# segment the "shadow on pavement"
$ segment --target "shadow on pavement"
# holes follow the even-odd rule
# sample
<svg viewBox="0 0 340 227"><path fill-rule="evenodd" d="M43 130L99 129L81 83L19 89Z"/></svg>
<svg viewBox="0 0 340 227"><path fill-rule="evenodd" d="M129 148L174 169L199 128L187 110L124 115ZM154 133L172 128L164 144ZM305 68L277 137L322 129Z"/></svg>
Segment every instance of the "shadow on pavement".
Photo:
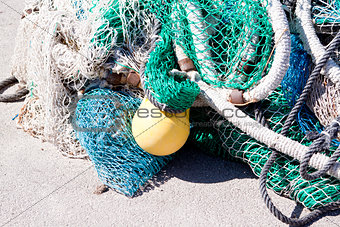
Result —
<svg viewBox="0 0 340 227"><path fill-rule="evenodd" d="M172 178L175 177L184 181L195 183L210 184L228 181L233 179L256 178L256 177L248 165L240 162L234 162L223 160L222 158L210 156L191 146L187 145L177 153L172 161L149 181L144 188L137 193L134 197L140 196L144 193L152 190L160 186L168 181Z"/></svg>

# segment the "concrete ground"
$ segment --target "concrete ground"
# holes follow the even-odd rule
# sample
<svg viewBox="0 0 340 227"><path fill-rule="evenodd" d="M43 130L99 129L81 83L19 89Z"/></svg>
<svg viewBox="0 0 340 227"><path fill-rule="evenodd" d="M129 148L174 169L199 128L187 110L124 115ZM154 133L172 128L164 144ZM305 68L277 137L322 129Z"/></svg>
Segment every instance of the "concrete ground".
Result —
<svg viewBox="0 0 340 227"><path fill-rule="evenodd" d="M180 226L280 226L284 225L269 213L260 196L257 179L246 165L224 161L218 158L210 157L191 149L186 149L180 152L175 160L170 163L157 177L165 182L140 196L132 199L123 196L112 191L99 195L92 194L95 189L100 183L97 178L95 170L87 160L74 160L63 157L53 146L47 143L43 143L16 128L16 122L11 119L20 111L22 103L14 103L8 104L0 103L0 226L140 226ZM16 30L19 23L23 6L22 0L0 0L0 64L1 72L0 79L10 76L10 60L14 50ZM315 226L340 226L339 212L324 217L313 224ZM275 195L274 200L285 214L291 215L296 203Z"/></svg>

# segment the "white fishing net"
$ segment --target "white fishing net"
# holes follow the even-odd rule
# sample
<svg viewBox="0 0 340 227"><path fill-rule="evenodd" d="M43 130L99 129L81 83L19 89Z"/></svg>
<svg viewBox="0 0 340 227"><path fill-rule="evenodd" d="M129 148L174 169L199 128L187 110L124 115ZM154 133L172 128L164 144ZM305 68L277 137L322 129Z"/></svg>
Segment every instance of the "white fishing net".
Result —
<svg viewBox="0 0 340 227"><path fill-rule="evenodd" d="M147 56L148 50L157 38L155 34L158 28L152 14L146 14L137 1L129 1L125 0L104 2L55 0L56 1L27 1L22 20L19 26L13 62L12 73L30 92L26 98L18 119L18 125L32 135L54 143L63 154L70 157L82 158L88 156L75 139L70 119L75 109L76 102L82 94L86 84L93 83L97 86L106 86L105 77L115 72L129 73L123 66L129 67L138 72L140 65ZM134 93L132 89L124 89Z"/></svg>
<svg viewBox="0 0 340 227"><path fill-rule="evenodd" d="M339 82L329 79L326 72L326 76L319 77L313 87L313 91L311 94L308 104L320 121L324 126L329 125L331 121L340 115L340 101ZM312 0L312 18L316 33L321 43L327 47L328 45L340 30L340 0ZM338 69L340 69L340 47L332 54L331 58L336 64Z"/></svg>
<svg viewBox="0 0 340 227"><path fill-rule="evenodd" d="M329 44L340 30L340 0L297 0L295 13L297 18L297 27L304 44L305 48L312 56L314 63L318 62L322 57L326 50ZM339 93L338 89L340 82L339 76L340 72L340 57L339 53L340 48L338 48L331 56L321 73L322 75L314 85L308 101L308 105L313 111L323 126L328 125L335 117L339 116L340 112Z"/></svg>

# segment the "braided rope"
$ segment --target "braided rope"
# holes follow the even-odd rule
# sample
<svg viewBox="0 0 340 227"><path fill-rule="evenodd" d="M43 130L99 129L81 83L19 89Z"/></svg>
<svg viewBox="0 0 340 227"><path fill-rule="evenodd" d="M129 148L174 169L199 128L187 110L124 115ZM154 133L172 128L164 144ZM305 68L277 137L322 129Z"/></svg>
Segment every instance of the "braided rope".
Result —
<svg viewBox="0 0 340 227"><path fill-rule="evenodd" d="M223 93L224 89L213 88L202 81L197 81L201 89L201 98L222 116L235 126L251 137L271 148L275 149L297 160L301 161L303 157L304 153L308 152L308 147L283 135L277 133L270 129L263 126L255 120L244 113L238 108L231 103L225 100ZM317 153L311 158L310 165L311 166L316 169L321 169L325 163L329 160L329 157L321 153ZM327 173L335 178L340 179L340 163L336 163ZM227 114L231 112L236 114Z"/></svg>
<svg viewBox="0 0 340 227"><path fill-rule="evenodd" d="M261 111L261 107L260 103L256 103L255 105L254 112L255 116L254 116L257 121L262 125L268 128L269 126L269 125L266 119L262 110Z"/></svg>
<svg viewBox="0 0 340 227"><path fill-rule="evenodd" d="M340 208L340 201L331 203L324 207L320 208L301 218L291 218L283 214L273 203L268 193L266 185L267 180L267 176L271 167L274 163L279 153L278 151L274 150L262 170L259 181L260 183L260 191L266 205L273 215L281 221L287 224L298 226L304 225L313 221L326 212ZM307 180L315 179L320 177L330 170L339 157L340 155L339 147L331 158L323 165L322 169L311 174L307 173L308 164L314 153L320 150L320 147L328 149L332 140L338 133L340 125L337 118L316 141L314 141L307 152L303 156L300 166L300 173L303 178ZM335 38L333 39L325 53L319 60L309 79L308 80L304 89L296 104L288 116L281 133L285 137L288 133L289 129L295 118L298 112L302 107L302 106L307 99L310 91L314 82L320 74L321 70L326 64L331 55L340 43L340 33L339 31Z"/></svg>
<svg viewBox="0 0 340 227"><path fill-rule="evenodd" d="M330 149L331 141L336 138L340 128L340 117L338 117L321 133L313 138L311 139L317 139L311 144L310 149L310 151L306 153L305 154L301 162L300 167L300 174L304 179L309 180L313 180L321 177L325 175L330 168L335 164L340 156L340 146L339 146L330 158L330 160L319 170L310 174L307 171L307 170L309 166L309 162L312 157L315 153L317 151Z"/></svg>
<svg viewBox="0 0 340 227"><path fill-rule="evenodd" d="M332 139L336 138L339 128L339 118L337 118L325 129L324 133L320 134L319 138L313 142L311 146L309 147L309 151L305 153L301 161L300 175L306 180L310 180L318 178L325 174L334 164L340 156L340 149L339 147L330 159L322 168L322 169L312 174L308 174L307 171L308 163L314 153L320 150L319 148L328 149L330 145ZM290 127L299 111L307 100L312 89L313 85L318 77L322 69L326 64L328 60L331 56L333 52L337 49L340 44L340 31L338 33L329 45L325 54L319 61L306 83L305 87L295 105L288 116L280 134L285 135L288 133Z"/></svg>
<svg viewBox="0 0 340 227"><path fill-rule="evenodd" d="M0 102L14 102L19 100L29 93L29 92L27 89L23 88L19 90L14 94L4 95L5 94L0 94ZM19 81L13 76L10 77L0 82L0 90L8 89L10 87L18 83Z"/></svg>
<svg viewBox="0 0 340 227"><path fill-rule="evenodd" d="M279 86L285 74L289 67L289 61L291 49L291 43L289 26L287 18L281 3L277 0L268 0L267 10L268 14L271 19L272 26L274 33L275 47L275 53L272 64L271 68L266 76L262 78L258 84L252 88L249 92L245 92L243 96L246 103L250 102L259 101L264 99Z"/></svg>
<svg viewBox="0 0 340 227"><path fill-rule="evenodd" d="M270 157L263 168L261 174L259 181L260 183L260 191L264 200L266 205L273 215L281 221L287 224L295 226L300 226L305 225L313 221L319 217L323 214L329 211L335 210L340 208L340 201L328 204L328 205L320 208L313 211L307 215L301 218L291 218L285 215L279 210L277 209L271 200L267 190L266 183L267 174L269 170L274 163L279 153L278 152L273 150L273 151Z"/></svg>
<svg viewBox="0 0 340 227"><path fill-rule="evenodd" d="M309 78L300 96L295 105L288 116L288 117L284 126L283 125L282 133L287 133L291 125L295 118L295 117L303 105L307 100L314 83L318 77L322 69L325 65L333 52L337 49L340 44L340 32L338 32L338 33L329 45L329 46L323 57L318 60L317 64Z"/></svg>

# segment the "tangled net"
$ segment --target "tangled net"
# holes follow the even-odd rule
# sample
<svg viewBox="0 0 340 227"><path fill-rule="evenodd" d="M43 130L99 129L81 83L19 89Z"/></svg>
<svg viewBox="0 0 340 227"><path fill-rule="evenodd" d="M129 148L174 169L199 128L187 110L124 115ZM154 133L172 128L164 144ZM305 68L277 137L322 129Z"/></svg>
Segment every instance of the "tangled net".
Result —
<svg viewBox="0 0 340 227"><path fill-rule="evenodd" d="M145 89L150 90L152 95L158 102L168 105L170 108L184 110L190 107L199 93L199 89L196 84L191 83L180 76L167 75L172 69L191 70L196 69L203 81L214 86L230 89L239 89L246 91L256 85L271 68L271 53L273 49L273 33L271 21L267 11L268 4L267 0L259 1L246 0L241 3L237 1L147 1L146 7L150 7L162 24L161 41L157 43L155 49L151 54L145 70ZM179 65L175 65L175 54Z"/></svg>
<svg viewBox="0 0 340 227"><path fill-rule="evenodd" d="M227 159L235 160L241 160L249 165L255 174L259 176L271 153L271 149L266 145L254 139L224 119L220 115L210 108L199 108L192 111L192 117L191 121L193 125L191 132L191 136L192 144L211 154ZM339 201L340 197L340 180L334 177L326 176L315 180L309 181L302 178L299 172L300 161L292 158L287 155L282 154L276 160L269 172L267 186L279 195L284 196L303 204L306 207L313 210L324 206L330 203ZM243 109L245 113L255 119L258 118L258 109L263 113L261 120L266 119L269 128L274 131L279 133L288 115L300 94L309 75L308 69L311 59L309 55L303 50L301 41L296 35L292 35L292 52L290 60L290 67L282 82L282 85L266 99L260 103L251 105ZM307 136L310 131L322 131L323 127L311 111L306 106L300 110L295 122L290 129L289 138L309 147L311 141ZM333 141L333 146L327 155L330 156L334 151L339 143L338 141ZM223 143L223 147L219 146Z"/></svg>
<svg viewBox="0 0 340 227"><path fill-rule="evenodd" d="M291 37L292 45L292 49L290 57L290 66L286 74L281 83L282 94L287 102L292 107L295 105L297 100L301 94L304 87L310 74L313 65L311 57L308 53L304 50L302 42L297 34L292 34ZM314 113L310 110L306 104L305 104L299 112L297 118L297 122L299 126L303 133L307 133L312 131L316 131L321 132L324 128L316 117Z"/></svg>
<svg viewBox="0 0 340 227"><path fill-rule="evenodd" d="M324 176L314 180L305 180L300 173L300 159L312 143L309 131L321 131L339 115L339 47L331 56L316 82L309 99L300 110L288 135L279 135L289 113L302 93L310 73L326 51L327 46L339 31L339 0L314 0L280 1L287 4L291 19L289 24L282 6L278 0L232 0L228 1L202 0L111 0L107 1L65 0L32 0L27 2L19 29L12 73L29 92L20 113L18 123L24 130L37 137L53 142L62 153L70 157L83 158L89 156L104 184L127 196L134 196L172 157L155 157L142 150L136 143L131 133L131 120L145 94L159 109L180 112L194 106L206 106L192 109L191 116L192 126L190 138L192 142L212 154L243 161L249 164L258 177L272 153L271 148L282 152L270 169L266 186L279 194L294 200L313 210L340 200L340 172L334 167ZM320 169L334 152L339 142L335 139L330 150L317 152L310 161L309 173ZM227 119L222 106L246 114ZM138 77L134 87L127 81L132 74ZM234 103L236 95L240 102ZM290 29L295 32L291 36Z"/></svg>
<svg viewBox="0 0 340 227"><path fill-rule="evenodd" d="M338 31L339 31L340 25L340 1L338 0L314 0L312 3L312 9L313 21L317 30L317 33L322 34L326 34L335 36Z"/></svg>
<svg viewBox="0 0 340 227"><path fill-rule="evenodd" d="M30 92L20 113L18 124L26 131L32 135L54 143L65 156L76 158L85 158L87 154L76 139L75 134L69 119L76 106L76 102L84 92L85 88L99 85L103 87L108 86L107 77L113 73L124 74L128 73L122 65L138 71L141 63L145 61L148 50L155 41L158 28L153 15L144 11L138 1L112 1L108 2L100 1L60 1L27 1L22 22L18 30L17 43L13 62L12 73ZM134 91L126 86L126 90Z"/></svg>
<svg viewBox="0 0 340 227"><path fill-rule="evenodd" d="M340 82L331 80L326 76L321 76L315 84L314 90L312 94L311 98L308 104L311 107L322 123L323 125L327 125L340 114L339 109L339 101L338 103L339 95L338 88L337 84ZM319 1L312 2L312 11L313 21L315 25L317 34L319 38L323 45L328 45L329 43L335 36L340 30L340 0L328 1L323 1L321 0ZM340 47L333 53L332 60L336 63L340 72ZM320 108L323 108L323 111L320 111Z"/></svg>
<svg viewBox="0 0 340 227"><path fill-rule="evenodd" d="M325 51L326 47L339 31L340 27L340 0L298 0L296 14L298 27L300 27L300 35L307 51L311 54L314 62L317 62ZM340 69L339 54L340 48L336 49L328 61L322 73L322 76L316 81L308 101L308 105L320 121L323 126L329 125L338 115L339 117L338 89Z"/></svg>
<svg viewBox="0 0 340 227"><path fill-rule="evenodd" d="M86 156L79 143L75 140L73 129L69 122L70 110L80 90L85 86L86 79L80 72L79 68L83 62L87 60L85 56L81 54L81 50L86 49L86 45L78 38L86 35L81 29L82 22L70 12L65 11L61 9L57 11L52 7L58 7L55 5L47 5L45 1L26 7L34 11L25 17L20 25L17 40L17 44L13 61L12 73L31 93L26 97L24 105L20 112L18 124L26 131L35 136L53 142L58 148L62 152L66 155L74 157L82 157ZM28 9L24 12L29 12Z"/></svg>
<svg viewBox="0 0 340 227"><path fill-rule="evenodd" d="M200 128L192 130L192 138L198 147L204 147L206 152L228 159L231 157L241 160L249 165L255 174L259 176L264 165L271 154L271 150L264 144L250 137L245 133L238 129L212 110L205 111L215 130L210 129ZM340 195L340 181L336 178L327 176L316 180L310 181L304 180L299 173L300 162L282 153L270 170L268 177L267 187L271 189L278 194L289 198L303 204L306 208L315 209L324 206L331 202L339 201ZM264 117L268 120L269 127L276 132L280 132L285 118L291 109L288 103L284 98L281 90L279 89L272 94L269 98L261 102L261 109L264 113ZM307 146L311 143L307 138L298 125L294 124L288 137ZM245 112L255 119L254 108L250 108ZM219 146L223 143L223 149Z"/></svg>

